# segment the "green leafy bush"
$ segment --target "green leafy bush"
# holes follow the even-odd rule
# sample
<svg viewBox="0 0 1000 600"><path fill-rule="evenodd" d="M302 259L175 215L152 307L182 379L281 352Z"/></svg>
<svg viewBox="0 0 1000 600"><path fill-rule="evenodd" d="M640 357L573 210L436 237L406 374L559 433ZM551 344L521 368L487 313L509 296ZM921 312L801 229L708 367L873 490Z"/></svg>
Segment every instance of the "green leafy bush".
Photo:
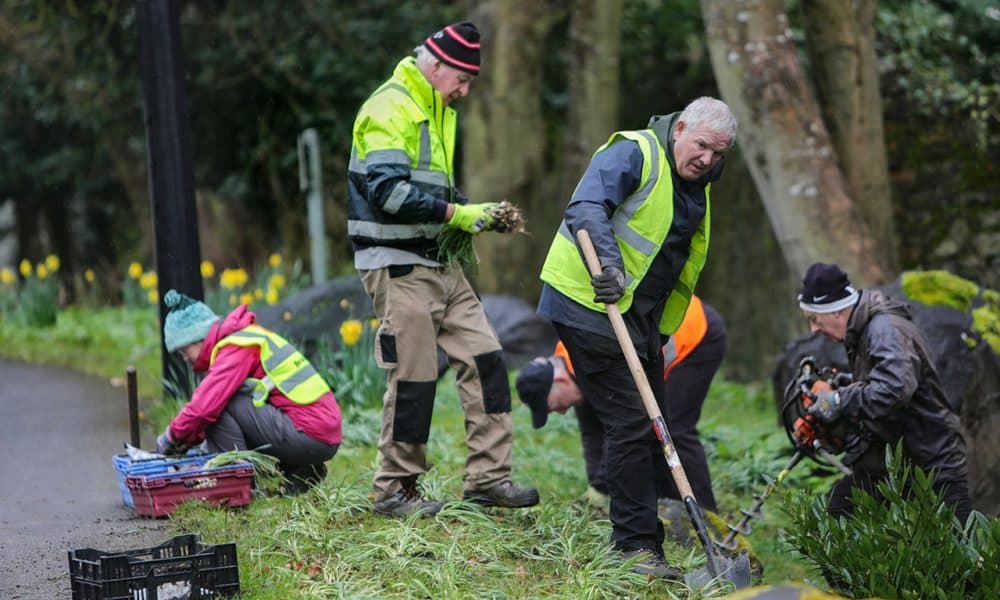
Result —
<svg viewBox="0 0 1000 600"><path fill-rule="evenodd" d="M877 597L891 599L923 599L1000 598L1000 579L997 575L997 557L1000 552L1000 519L989 519L975 512L963 529L953 510L942 503L942 495L933 488L933 476L903 461L901 449L887 453L888 476L878 487L886 501L880 501L859 490L854 490L855 514L837 519L827 515L827 499L798 492L784 493L783 510L790 516L791 526L781 531L783 540L824 575L834 590L851 597Z"/></svg>

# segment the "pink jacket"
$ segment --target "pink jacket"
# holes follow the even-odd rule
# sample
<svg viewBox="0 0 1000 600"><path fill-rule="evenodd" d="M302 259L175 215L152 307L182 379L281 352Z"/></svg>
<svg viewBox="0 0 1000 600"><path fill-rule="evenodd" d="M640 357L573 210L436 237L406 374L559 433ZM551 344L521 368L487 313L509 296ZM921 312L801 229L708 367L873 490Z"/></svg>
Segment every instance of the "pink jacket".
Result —
<svg viewBox="0 0 1000 600"><path fill-rule="evenodd" d="M176 441L194 445L204 440L206 430L214 423L245 380L250 377L261 378L265 376L257 348L226 345L219 350L215 362L209 365L210 356L216 344L225 337L254 323L255 316L246 305L240 305L228 315L214 324L207 335L199 355L193 366L195 372L208 372L194 391L191 399L171 422L169 427L172 438ZM268 401L288 415L296 428L316 440L329 444L339 444L342 440L340 408L333 394L328 392L313 404L299 405L287 398L276 388L270 392Z"/></svg>

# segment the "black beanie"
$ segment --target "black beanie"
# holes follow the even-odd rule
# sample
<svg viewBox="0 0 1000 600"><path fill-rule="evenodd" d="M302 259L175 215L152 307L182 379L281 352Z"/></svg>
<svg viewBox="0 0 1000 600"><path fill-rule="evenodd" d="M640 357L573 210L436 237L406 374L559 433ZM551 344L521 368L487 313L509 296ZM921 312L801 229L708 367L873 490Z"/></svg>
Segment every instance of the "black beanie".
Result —
<svg viewBox="0 0 1000 600"><path fill-rule="evenodd" d="M462 22L447 26L427 38L424 44L435 57L452 67L477 76L480 70L480 36L477 28L472 22Z"/></svg>
<svg viewBox="0 0 1000 600"><path fill-rule="evenodd" d="M846 273L835 264L815 263L806 272L798 298L800 308L813 313L833 313L854 305L859 297L859 293L851 284Z"/></svg>

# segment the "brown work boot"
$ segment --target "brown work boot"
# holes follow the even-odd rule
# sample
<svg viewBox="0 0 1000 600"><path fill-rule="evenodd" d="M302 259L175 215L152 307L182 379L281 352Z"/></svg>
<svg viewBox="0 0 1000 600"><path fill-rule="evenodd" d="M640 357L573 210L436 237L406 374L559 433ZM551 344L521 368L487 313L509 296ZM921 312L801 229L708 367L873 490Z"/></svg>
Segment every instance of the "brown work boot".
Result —
<svg viewBox="0 0 1000 600"><path fill-rule="evenodd" d="M442 509L443 503L423 498L415 482L406 486L388 498L374 503L374 511L379 515L394 517L403 517L412 514L417 514L424 517L434 516Z"/></svg>
<svg viewBox="0 0 1000 600"><path fill-rule="evenodd" d="M508 480L483 490L465 491L463 495L464 500L488 507L518 508L536 506L539 502L538 489L520 486Z"/></svg>
<svg viewBox="0 0 1000 600"><path fill-rule="evenodd" d="M618 552L623 563L638 557L639 559L631 568L632 572L644 575L670 580L682 580L682 574L678 571L668 566L664 560L652 550L644 548Z"/></svg>

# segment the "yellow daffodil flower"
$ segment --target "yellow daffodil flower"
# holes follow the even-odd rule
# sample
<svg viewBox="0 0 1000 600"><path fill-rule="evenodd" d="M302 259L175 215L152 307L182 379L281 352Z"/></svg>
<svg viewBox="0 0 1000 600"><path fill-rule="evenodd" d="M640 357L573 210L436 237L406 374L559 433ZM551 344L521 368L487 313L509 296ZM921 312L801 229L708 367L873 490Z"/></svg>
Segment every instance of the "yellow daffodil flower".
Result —
<svg viewBox="0 0 1000 600"><path fill-rule="evenodd" d="M200 263L200 270L201 274L204 279L208 279L212 278L215 274L215 266L211 261L205 260Z"/></svg>
<svg viewBox="0 0 1000 600"><path fill-rule="evenodd" d="M133 279L139 279L143 272L143 268L141 264L137 262L131 262L128 268L128 276Z"/></svg>
<svg viewBox="0 0 1000 600"><path fill-rule="evenodd" d="M235 269L224 269L220 277L220 283L223 288L228 289L238 289L244 286L248 280L248 274L241 268L237 268Z"/></svg>
<svg viewBox="0 0 1000 600"><path fill-rule="evenodd" d="M149 289L147 293L147 297L150 303L154 305L157 305L159 301L159 295L157 289Z"/></svg>
<svg viewBox="0 0 1000 600"><path fill-rule="evenodd" d="M140 287L147 290L152 289L157 287L158 283L158 277L155 271L150 271L142 274L139 279Z"/></svg>
<svg viewBox="0 0 1000 600"><path fill-rule="evenodd" d="M278 290L273 288L269 288L265 295L265 300L268 305L274 305L278 303L279 299L279 294Z"/></svg>
<svg viewBox="0 0 1000 600"><path fill-rule="evenodd" d="M49 273L47 267L43 263L39 263L36 267L36 274L39 279L46 279Z"/></svg>
<svg viewBox="0 0 1000 600"><path fill-rule="evenodd" d="M27 259L23 259L19 264L19 271L22 276L26 278L31 276L33 272L33 268L31 263Z"/></svg>
<svg viewBox="0 0 1000 600"><path fill-rule="evenodd" d="M247 292L240 294L239 303L248 305L252 304L254 300L254 294Z"/></svg>
<svg viewBox="0 0 1000 600"><path fill-rule="evenodd" d="M45 260L45 264L50 273L54 273L58 271L60 267L60 261L59 257L53 254L49 254Z"/></svg>
<svg viewBox="0 0 1000 600"><path fill-rule="evenodd" d="M9 268L4 267L6 268L0 269L0 283L3 283L5 285L11 285L16 281L16 277L13 271Z"/></svg>
<svg viewBox="0 0 1000 600"><path fill-rule="evenodd" d="M87 268L84 273L84 278L86 282L91 283L95 281L96 276L94 270Z"/></svg>
<svg viewBox="0 0 1000 600"><path fill-rule="evenodd" d="M373 318L369 320L369 328L373 330L377 329L379 325L379 323L378 319L374 318Z"/></svg>
<svg viewBox="0 0 1000 600"><path fill-rule="evenodd" d="M256 288L253 293L254 299L257 300L263 299L265 294L264 292L265 291L260 288Z"/></svg>
<svg viewBox="0 0 1000 600"><path fill-rule="evenodd" d="M355 319L351 319L343 322L340 327L339 331L344 344L347 346L352 346L358 343L363 331L363 327L361 322Z"/></svg>
<svg viewBox="0 0 1000 600"><path fill-rule="evenodd" d="M277 253L273 253L269 256L268 261L269 265L273 268L279 267L282 263L282 257Z"/></svg>
<svg viewBox="0 0 1000 600"><path fill-rule="evenodd" d="M274 274L269 277L268 282L268 287L273 288L279 290L285 286L286 280L284 276L280 274Z"/></svg>
<svg viewBox="0 0 1000 600"><path fill-rule="evenodd" d="M232 306L235 306L238 302L238 296L235 294L230 294L228 298L228 304Z"/></svg>

